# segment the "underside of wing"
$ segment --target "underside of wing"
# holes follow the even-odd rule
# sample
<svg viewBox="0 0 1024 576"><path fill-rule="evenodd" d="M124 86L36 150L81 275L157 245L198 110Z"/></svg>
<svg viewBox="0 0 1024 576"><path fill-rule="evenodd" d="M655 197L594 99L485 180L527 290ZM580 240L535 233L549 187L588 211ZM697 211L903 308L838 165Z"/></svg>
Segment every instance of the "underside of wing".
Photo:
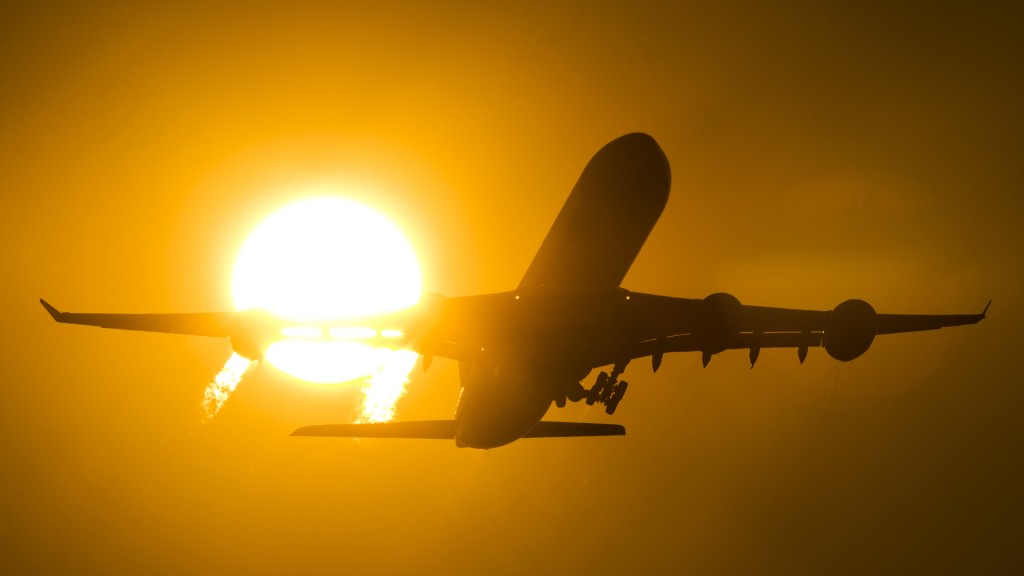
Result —
<svg viewBox="0 0 1024 576"><path fill-rule="evenodd" d="M636 338L625 357L595 358L595 365L611 364L629 359L651 356L656 367L664 353L696 351L703 352L705 365L713 355L728 349L749 349L752 364L762 348L796 348L802 362L810 347L824 347L831 357L843 361L848 361L858 357L868 349L876 335L931 330L947 327L975 324L985 318L988 308L977 314L922 315L912 314L877 314L869 304L861 300L846 300L831 310L819 311L743 305L729 294L714 294L702 300L680 299L641 294L630 294L638 315Z"/></svg>
<svg viewBox="0 0 1024 576"><path fill-rule="evenodd" d="M165 314L120 314L98 313L79 313L61 312L41 298L40 302L56 322L116 329L217 337L224 337L229 335L231 324L237 313L231 312Z"/></svg>
<svg viewBox="0 0 1024 576"><path fill-rule="evenodd" d="M877 334L886 334L933 330L947 327L974 324L985 318L990 305L991 300L980 314L954 315L889 314L877 314Z"/></svg>

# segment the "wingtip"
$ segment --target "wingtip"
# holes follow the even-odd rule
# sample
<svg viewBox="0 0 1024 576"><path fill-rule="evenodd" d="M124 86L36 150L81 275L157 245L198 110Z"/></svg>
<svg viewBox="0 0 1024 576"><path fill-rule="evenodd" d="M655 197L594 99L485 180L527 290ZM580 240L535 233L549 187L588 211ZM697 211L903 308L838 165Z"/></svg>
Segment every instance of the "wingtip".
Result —
<svg viewBox="0 0 1024 576"><path fill-rule="evenodd" d="M59 322L62 313L43 299L40 297L40 303L52 317L55 320Z"/></svg>
<svg viewBox="0 0 1024 576"><path fill-rule="evenodd" d="M980 315L981 319L983 319L986 317L987 311L989 308L993 300L989 300Z"/></svg>

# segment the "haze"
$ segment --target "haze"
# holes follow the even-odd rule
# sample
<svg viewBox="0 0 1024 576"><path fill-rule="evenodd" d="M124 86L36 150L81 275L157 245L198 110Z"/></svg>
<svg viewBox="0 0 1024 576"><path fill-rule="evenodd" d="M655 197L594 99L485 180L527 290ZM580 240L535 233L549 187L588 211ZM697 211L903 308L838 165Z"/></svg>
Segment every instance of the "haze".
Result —
<svg viewBox="0 0 1024 576"><path fill-rule="evenodd" d="M1024 129L1021 10L1004 5L897 9L887 4L832 9L813 3L767 8L706 3L564 4L320 4L207 6L166 5L6 6L0 10L0 163L3 180L0 305L6 329L0 360L0 573L702 573L1008 573L1020 570L1022 496L1020 352ZM360 388L311 386L263 366L249 374L212 425L201 423L202 390L231 353L226 341L57 326L37 304L39 296L74 311L174 312L231 309L230 269L247 233L274 210L327 188L371 206L393 220L412 241L424 272L424 289L455 296L514 288L588 158L611 138L636 130L655 136L673 165L673 197L624 284L633 290L696 298L727 290L749 304L828 309L847 298L864 298L880 312L971 313L995 301L979 326L879 339L863 358L841 365L815 349L801 367L792 351L765 350L753 371L743 351L722 353L704 370L697 354L667 356L656 377L644 361L629 366L630 392L613 418L579 404L559 418L623 423L625 438L525 440L495 451L457 450L448 442L316 440L287 437L297 426L353 419ZM398 419L450 418L458 395L457 366L441 360L415 378L398 408Z"/></svg>

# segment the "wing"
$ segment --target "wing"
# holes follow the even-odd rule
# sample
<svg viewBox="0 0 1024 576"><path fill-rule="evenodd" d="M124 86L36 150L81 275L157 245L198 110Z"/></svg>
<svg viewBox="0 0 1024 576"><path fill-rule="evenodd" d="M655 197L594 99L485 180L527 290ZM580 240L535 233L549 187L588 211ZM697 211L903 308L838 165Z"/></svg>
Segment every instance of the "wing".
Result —
<svg viewBox="0 0 1024 576"><path fill-rule="evenodd" d="M649 135L636 133L623 136L604 146L586 166L520 283L518 291L555 293L610 290L618 287L658 219L668 199L670 180L669 164L658 144Z"/></svg>
<svg viewBox="0 0 1024 576"><path fill-rule="evenodd" d="M288 323L261 310L249 310L237 312L146 314L74 313L60 311L41 298L40 302L56 322L116 329L214 337L230 337L233 350L247 358L260 360L272 343L284 337L316 339L351 339L382 347L411 350L425 355L459 359L471 359L472 350L454 343L436 339L423 333L425 320L428 328L440 308L432 303L438 300L443 308L444 298L427 298L425 306L389 314L350 319L345 323L357 327L366 326L375 331L375 336L352 336L334 335L334 329L347 327L313 322L309 323L297 322L298 330L308 329L316 333L292 336L286 333ZM400 336L388 336L386 332L397 332Z"/></svg>
<svg viewBox="0 0 1024 576"><path fill-rule="evenodd" d="M846 361L854 359L867 350L876 335L930 330L978 323L987 316L988 304L981 313L937 315L907 314L877 314L869 304L860 300L849 300L828 311L805 310L742 305L728 294L715 295L704 300L683 299L634 293L629 296L633 313L632 325L626 332L633 340L625 345L625 352L606 351L603 356L594 359L596 367L651 355L656 368L664 353L698 351L703 352L705 365L713 354L729 349L749 349L752 365L761 348L797 348L802 362L808 348L822 346L836 359Z"/></svg>
<svg viewBox="0 0 1024 576"><path fill-rule="evenodd" d="M61 312L41 298L42 305L57 322L101 327L106 328L179 334L219 337L229 336L229 328L237 313L231 312L169 314L118 314L96 313L77 313Z"/></svg>
<svg viewBox="0 0 1024 576"><path fill-rule="evenodd" d="M985 318L991 302L990 300L980 314L966 315L916 315L878 314L877 334L887 334L933 330L946 327L975 324Z"/></svg>
<svg viewBox="0 0 1024 576"><path fill-rule="evenodd" d="M843 305L868 306L864 301L851 300L830 311L814 311L754 306L743 306L742 330L751 332L776 333L815 333L824 334L831 328L836 329L837 315L842 313ZM975 324L985 318L991 301L979 314L924 315L920 314L875 314L870 310L875 320L875 335L932 330L947 327ZM870 308L859 308L867 312Z"/></svg>

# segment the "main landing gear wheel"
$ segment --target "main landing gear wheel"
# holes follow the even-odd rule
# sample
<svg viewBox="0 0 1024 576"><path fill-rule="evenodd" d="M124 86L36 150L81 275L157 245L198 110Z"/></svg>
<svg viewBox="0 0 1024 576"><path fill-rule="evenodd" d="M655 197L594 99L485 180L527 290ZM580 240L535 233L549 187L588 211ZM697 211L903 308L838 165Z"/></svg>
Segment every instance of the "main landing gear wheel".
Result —
<svg viewBox="0 0 1024 576"><path fill-rule="evenodd" d="M610 377L606 372L600 372L594 385L588 393L586 398L586 402L588 405L592 405L596 402L601 401L603 402L602 397L606 394L605 390L609 388Z"/></svg>
<svg viewBox="0 0 1024 576"><path fill-rule="evenodd" d="M591 405L598 403L605 405L605 412L610 415L614 413L619 403L622 399L628 387L628 383L624 381L618 382L617 377L620 371L614 370L610 376L608 373L602 372L599 374L595 383L586 396L586 404Z"/></svg>
<svg viewBox="0 0 1024 576"><path fill-rule="evenodd" d="M608 415L613 415L619 403L622 399L628 387L628 382L620 381L615 387L608 402L607 401L605 410Z"/></svg>

